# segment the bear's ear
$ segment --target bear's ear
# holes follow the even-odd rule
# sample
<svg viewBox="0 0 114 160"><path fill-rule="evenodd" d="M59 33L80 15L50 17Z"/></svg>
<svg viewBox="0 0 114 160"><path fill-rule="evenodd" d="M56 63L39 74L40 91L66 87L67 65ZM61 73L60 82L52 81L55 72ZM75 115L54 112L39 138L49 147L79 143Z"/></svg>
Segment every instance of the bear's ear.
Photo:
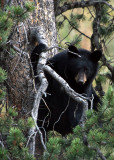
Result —
<svg viewBox="0 0 114 160"><path fill-rule="evenodd" d="M91 60L95 62L98 62L102 56L102 51L101 50L97 50L93 52L92 52L90 56Z"/></svg>
<svg viewBox="0 0 114 160"><path fill-rule="evenodd" d="M74 46L72 45L71 44L68 48L68 51L69 55L78 55L76 54L74 53L79 53L78 49Z"/></svg>

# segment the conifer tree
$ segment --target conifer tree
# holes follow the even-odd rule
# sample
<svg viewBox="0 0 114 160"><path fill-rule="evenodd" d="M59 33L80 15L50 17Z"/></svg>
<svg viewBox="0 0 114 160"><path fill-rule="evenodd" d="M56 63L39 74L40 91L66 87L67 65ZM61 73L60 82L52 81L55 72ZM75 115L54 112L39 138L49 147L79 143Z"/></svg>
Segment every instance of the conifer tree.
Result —
<svg viewBox="0 0 114 160"><path fill-rule="evenodd" d="M38 158L52 160L54 159L59 160L77 160L100 159L104 160L106 159L110 160L114 159L113 148L113 129L114 117L113 113L114 95L114 89L112 85L114 81L114 76L113 57L111 57L108 51L107 46L113 38L112 36L114 29L114 21L113 14L114 8L110 0L102 0L98 1L94 0L81 0L77 1L73 0L54 0L54 8L56 19L56 24L58 31L58 42L62 49L66 47L67 42L80 47L84 37L86 37L91 45L91 50L102 49L103 55L100 65L100 73L96 79L96 89L102 100L102 104L99 108L99 112L89 111L87 114L87 119L83 127L78 125L74 129L72 134L67 135L64 137L57 133L56 134L50 133L46 144L47 150L44 151L43 156L39 156L37 151ZM32 68L30 64L29 54L28 54L32 47L32 43L34 39L28 41L28 37L31 38L32 29L37 28L37 33L42 32L46 40L48 39L48 43L49 47L56 46L56 36L52 36L56 33L55 26L54 18L51 13L49 6L50 1L53 7L52 0L34 0L35 4L31 5L30 2L19 0L18 1L12 0L10 1L0 0L0 159L7 160L11 159L11 160L15 159L34 160L34 156L30 155L27 147L30 140L39 132L36 128L33 133L29 135L29 128L34 128L33 120L29 117L33 106L33 102L30 98L30 94L32 94L32 98L35 97L33 90L37 91L33 83L30 89L31 79L34 83L34 76L32 73ZM86 9L89 15L89 21L92 21L92 35L87 35L86 31L82 33L81 28L84 21L88 19L87 15L85 15ZM103 83L107 81L109 78L109 89L104 97ZM9 100L13 101L14 106L7 106L7 100L5 95L10 96ZM24 34L20 27L20 22L23 22ZM6 107L6 113L4 116L3 111L4 107ZM26 18L28 18L27 24L24 26ZM6 78L10 79L10 83L7 83ZM106 72L102 73L104 65ZM73 31L76 30L75 34L69 34ZM65 14L67 10L71 10L69 13ZM36 12L32 12L34 7ZM15 41L15 46L11 43ZM40 151L39 143L37 147ZM82 11L77 12L78 8ZM31 143L34 145L33 148L35 147L35 143ZM30 11L33 15L29 15ZM5 90L10 88L13 90ZM12 98L16 97L16 101ZM21 109L23 109L24 115L23 114ZM27 103L24 102L28 99ZM74 12L73 9L77 9ZM15 85L16 82L19 85ZM7 69L7 72L4 70ZM5 89L4 83L6 87Z"/></svg>
<svg viewBox="0 0 114 160"><path fill-rule="evenodd" d="M4 69L0 67L0 159L3 160L7 160L11 159L13 160L15 159L32 160L36 159L31 155L30 155L27 144L26 133L27 135L27 130L34 125L32 118L28 117L28 119L19 118L18 111L17 113L16 109L9 106L5 112L4 114L3 110L5 110L5 108L7 104L5 94L6 96L6 90L4 84L4 83L7 78L7 74L5 70ZM14 29L15 25L24 20L27 16L28 12L31 12L33 9L34 8L31 3L25 3L25 8L22 9L20 6L7 6L6 5L5 10L0 9L0 46L1 52L2 52L8 48L7 44L10 39L12 29ZM15 54L14 49L13 51L10 47L12 54ZM4 62L2 60L2 53L1 55L1 62ZM5 66L1 63L1 67ZM0 4L1 6L2 4L2 3Z"/></svg>
<svg viewBox="0 0 114 160"><path fill-rule="evenodd" d="M61 135L50 132L49 137L47 144L47 148L48 152L44 152L43 159L48 160L52 160L56 159L56 160L60 159L65 160L86 160L91 159L89 160L95 159L99 159L104 160L108 159L109 160L113 160L114 158L113 152L114 142L113 133L114 127L114 115L113 111L114 107L114 89L111 85L102 100L102 104L99 108L99 112L95 112L91 110L87 112L87 119L84 127L79 126L79 125L74 128L73 133L74 134L70 134L65 137L61 137Z"/></svg>

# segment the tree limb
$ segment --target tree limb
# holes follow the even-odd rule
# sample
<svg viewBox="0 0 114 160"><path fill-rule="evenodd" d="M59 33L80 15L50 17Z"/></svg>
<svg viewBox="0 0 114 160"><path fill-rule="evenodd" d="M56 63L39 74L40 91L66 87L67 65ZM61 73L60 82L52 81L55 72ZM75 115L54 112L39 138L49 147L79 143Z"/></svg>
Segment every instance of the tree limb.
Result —
<svg viewBox="0 0 114 160"><path fill-rule="evenodd" d="M86 38L91 39L90 37L83 33L73 24L72 23L64 14L63 16L66 20L67 18L67 20L72 27L72 28L76 30L81 34L86 37Z"/></svg>
<svg viewBox="0 0 114 160"><path fill-rule="evenodd" d="M100 150L101 149L90 147L89 146L90 149L95 150L101 159L102 160L106 160L106 159Z"/></svg>
<svg viewBox="0 0 114 160"><path fill-rule="evenodd" d="M83 111L82 116L80 122L81 123L83 124L85 120L85 114L88 109L88 105L87 100L90 100L90 98L85 97L75 92L64 79L57 74L52 68L46 65L42 68L47 72L55 79L56 79L56 82L57 80L64 89L67 94L72 98L79 103L82 103L83 105Z"/></svg>
<svg viewBox="0 0 114 160"><path fill-rule="evenodd" d="M92 52L95 48L100 49L102 49L101 42L100 44L100 39L99 30L98 30L100 26L101 15L101 11L100 7L102 7L100 5L96 5L95 7L96 11L96 17L94 18L93 27L93 34L91 38L91 40ZM112 75L112 79L111 77L112 82L114 82L114 67L110 65L110 62L109 64L104 54L102 55L102 59L101 59L103 63L103 65L105 65L110 71Z"/></svg>
<svg viewBox="0 0 114 160"><path fill-rule="evenodd" d="M76 8L83 8L91 6L93 6L99 3L108 5L113 11L114 9L114 7L104 0L92 0L84 1L85 0L78 2L77 1L73 3L63 3L65 4L61 7L58 7L56 14L56 16L57 16L63 13L63 12L67 12L65 11Z"/></svg>
<svg viewBox="0 0 114 160"><path fill-rule="evenodd" d="M85 124L86 117L86 113L88 109L88 104L86 100L88 100L88 98L84 97L81 95L77 93L71 88L70 87L65 80L61 77L50 67L46 65L44 65L43 69L47 72L55 79L60 83L60 86L61 84L67 94L76 101L83 104L83 111L82 116L80 122L80 126L83 128ZM87 137L84 131L83 136L83 141L86 146L91 149L96 151L99 156L102 160L106 160L106 158L105 158L100 150L101 149L95 148L94 148L88 144ZM60 119L63 113L67 108L67 106L65 109L61 114L58 120ZM58 121L54 124L55 127L55 125Z"/></svg>
<svg viewBox="0 0 114 160"><path fill-rule="evenodd" d="M43 136L42 133L39 128L37 124L38 114L40 102L42 98L42 97L46 90L48 85L47 79L46 79L43 71L43 67L46 63L48 55L48 52L43 52L39 55L39 59L37 67L37 71L40 82L40 85L35 96L32 112L31 114L35 124L35 126L31 128L29 132L29 136L31 136L32 137L30 142L29 145L30 154L34 155L35 151L35 140L36 136L35 131L37 130L40 136L40 138L42 145L45 151L46 149L46 147L43 140ZM47 42L42 35L43 29L39 31L42 33L40 33L36 30L33 32L36 34L36 38L38 42L39 43L43 43L47 49Z"/></svg>
<svg viewBox="0 0 114 160"><path fill-rule="evenodd" d="M34 155L35 151L35 136L36 138L35 134L34 134L36 129L37 129L40 136L41 142L44 149L45 151L46 149L46 147L44 143L42 134L37 124L38 114L40 102L42 98L42 97L46 90L48 85L47 79L45 77L43 70L43 66L46 62L46 60L45 55L48 53L42 52L41 54L37 68L39 69L37 69L38 73L40 82L40 86L37 91L35 98L33 107L32 112L32 117L35 123L35 126L34 127L30 129L30 134L34 135L32 138L32 141L29 146L30 146L30 153Z"/></svg>

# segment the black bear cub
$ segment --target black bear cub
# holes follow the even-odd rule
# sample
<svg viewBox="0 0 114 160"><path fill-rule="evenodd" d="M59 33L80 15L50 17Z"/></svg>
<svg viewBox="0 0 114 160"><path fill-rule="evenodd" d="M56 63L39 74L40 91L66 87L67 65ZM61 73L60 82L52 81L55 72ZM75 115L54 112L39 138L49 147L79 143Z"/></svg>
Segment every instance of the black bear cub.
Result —
<svg viewBox="0 0 114 160"><path fill-rule="evenodd" d="M80 94L82 94L86 96L87 97L94 97L93 102L93 109L97 111L97 106L100 101L99 97L96 94L92 86L92 83L97 73L98 67L98 62L102 56L102 52L99 50L97 50L93 52L83 49L78 49L74 46L70 45L66 51L61 52L57 54L53 57L48 60L47 65L48 65L54 69L70 86L73 90ZM38 116L38 124L39 126L44 128L46 131L51 130L55 130L64 135L72 131L72 128L79 124L82 114L82 106L67 95L61 85L47 73L45 73L45 75L49 83L47 91L46 90L47 96L42 98L43 99L40 105ZM38 44L40 45L36 46L31 55L31 60L33 67L35 76L37 75L37 71L36 71L39 55L43 50L46 47L42 44ZM38 83L37 77L36 79L36 83ZM89 106L90 108L90 103Z"/></svg>

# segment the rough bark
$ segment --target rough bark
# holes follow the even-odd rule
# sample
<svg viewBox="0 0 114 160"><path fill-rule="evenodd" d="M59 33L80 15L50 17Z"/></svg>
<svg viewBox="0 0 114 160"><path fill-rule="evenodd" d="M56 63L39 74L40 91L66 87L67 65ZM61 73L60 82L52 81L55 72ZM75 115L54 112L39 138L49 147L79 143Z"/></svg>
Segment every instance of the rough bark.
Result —
<svg viewBox="0 0 114 160"><path fill-rule="evenodd" d="M55 24L54 10L53 1L51 0L50 1L46 0L41 0L37 1L37 0L35 2L35 7L36 5L35 11L28 18L24 23L20 23L16 26L15 26L13 31L10 37L12 44L18 49L12 48L16 51L15 55L11 55L11 52L8 50L6 51L7 57L5 61L5 67L8 72L8 78L7 82L8 90L9 104L17 107L22 111L26 113L30 112L32 108L34 99L35 89L33 77L30 65L31 66L30 62L29 55L31 51L34 46L32 44L31 46L31 41L30 37L33 37L32 33L37 32L47 40L47 45L50 46L48 47L57 45L56 29ZM11 3L17 5L15 4L20 5L23 7L24 3L20 0L16 4L16 0L12 0ZM55 48L50 51L49 55L55 54L57 53L57 49ZM9 45L11 48L10 44Z"/></svg>
<svg viewBox="0 0 114 160"><path fill-rule="evenodd" d="M42 90L42 84L38 91L37 90L34 81L34 77L31 65L30 58L30 54L31 50L35 47L32 42L34 37L36 38L34 42L39 42L35 34L41 35L39 39L44 39L44 43L49 47L53 46L57 46L57 39L55 21L54 11L53 0L34 0L35 6L35 11L31 14L29 16L27 20L18 24L13 28L12 32L9 37L10 43L8 43L9 47L13 48L15 50L15 54L13 56L10 51L11 50L6 50L6 56L4 61L5 63L5 68L8 73L7 85L8 91L9 104L16 107L19 111L19 116L24 116L22 117L28 116L32 113L33 118L36 124L37 121L38 111L39 104L42 97L42 94L44 94L46 87ZM30 131L29 141L27 143L28 146L30 141L30 150L31 154L35 154L35 146L36 138L35 136L36 132L37 128L38 130L37 125ZM46 59L47 57L57 53L57 48L53 48L53 49L48 51L48 52L43 54L44 60L43 62L41 57L40 66L39 64L38 69L40 73L38 73L42 78L43 72L44 71L40 72L42 69L42 65L46 64ZM20 1L11 0L11 4L15 5L19 5L23 6L26 1L18 0ZM45 81L45 76L44 79L41 79L42 83ZM37 98L37 94L38 96L41 98ZM41 93L40 96L39 96L39 92ZM41 136L40 132L39 133ZM44 148L45 150L45 145Z"/></svg>

